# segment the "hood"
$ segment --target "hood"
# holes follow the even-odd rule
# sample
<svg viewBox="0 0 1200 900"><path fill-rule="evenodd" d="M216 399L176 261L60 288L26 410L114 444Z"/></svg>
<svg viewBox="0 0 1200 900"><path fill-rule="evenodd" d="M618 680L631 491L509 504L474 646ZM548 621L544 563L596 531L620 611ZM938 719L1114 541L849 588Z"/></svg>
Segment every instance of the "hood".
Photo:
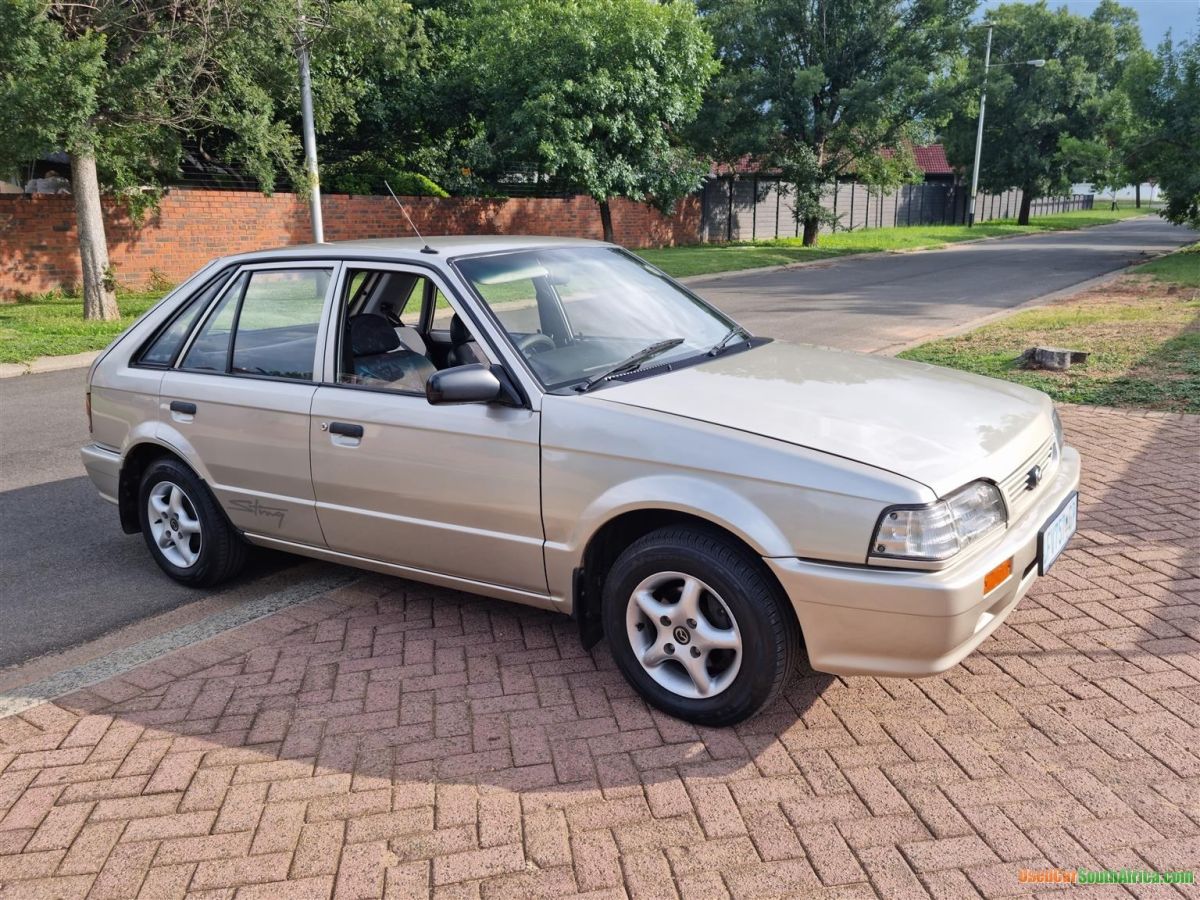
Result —
<svg viewBox="0 0 1200 900"><path fill-rule="evenodd" d="M933 489L940 496L976 478L1004 479L1043 445L1052 433L1050 398L1040 392L1013 384L940 367L870 355L774 342L748 350L728 353L707 362L657 376L609 386L591 396L598 399L708 422L847 458L908 477Z"/></svg>

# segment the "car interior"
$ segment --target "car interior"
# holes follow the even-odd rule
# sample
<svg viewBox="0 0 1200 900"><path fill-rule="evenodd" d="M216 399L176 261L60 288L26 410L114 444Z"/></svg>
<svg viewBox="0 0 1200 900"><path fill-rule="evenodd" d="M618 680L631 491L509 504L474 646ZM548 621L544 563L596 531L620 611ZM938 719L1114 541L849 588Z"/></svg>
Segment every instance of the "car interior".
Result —
<svg viewBox="0 0 1200 900"><path fill-rule="evenodd" d="M424 393L426 380L436 371L455 366L488 362L466 324L449 306L432 280L419 274L386 270L359 270L351 272L344 304L338 379L340 383L385 387L400 391Z"/></svg>

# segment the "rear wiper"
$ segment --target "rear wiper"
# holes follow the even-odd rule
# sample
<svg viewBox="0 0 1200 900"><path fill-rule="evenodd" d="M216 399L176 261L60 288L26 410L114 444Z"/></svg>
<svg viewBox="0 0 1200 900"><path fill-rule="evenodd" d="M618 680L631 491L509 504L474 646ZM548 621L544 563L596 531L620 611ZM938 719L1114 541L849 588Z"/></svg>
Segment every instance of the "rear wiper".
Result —
<svg viewBox="0 0 1200 900"><path fill-rule="evenodd" d="M731 341L740 336L750 339L751 335L746 329L739 325L735 325L721 340L707 351L708 356L716 356L723 352Z"/></svg>
<svg viewBox="0 0 1200 900"><path fill-rule="evenodd" d="M590 377L584 382L575 388L580 393L586 392L599 383L616 375L636 371L643 363L665 351L684 343L684 338L677 337L657 342L633 354L601 373Z"/></svg>

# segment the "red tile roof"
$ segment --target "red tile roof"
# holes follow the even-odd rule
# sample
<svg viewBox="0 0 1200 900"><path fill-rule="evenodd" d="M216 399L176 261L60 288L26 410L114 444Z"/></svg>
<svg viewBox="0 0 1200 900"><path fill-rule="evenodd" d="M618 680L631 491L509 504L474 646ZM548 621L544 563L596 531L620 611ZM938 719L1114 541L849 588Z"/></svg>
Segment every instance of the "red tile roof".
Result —
<svg viewBox="0 0 1200 900"><path fill-rule="evenodd" d="M912 148L918 167L927 175L953 175L954 171L947 159L944 148L940 143L923 146L916 146Z"/></svg>

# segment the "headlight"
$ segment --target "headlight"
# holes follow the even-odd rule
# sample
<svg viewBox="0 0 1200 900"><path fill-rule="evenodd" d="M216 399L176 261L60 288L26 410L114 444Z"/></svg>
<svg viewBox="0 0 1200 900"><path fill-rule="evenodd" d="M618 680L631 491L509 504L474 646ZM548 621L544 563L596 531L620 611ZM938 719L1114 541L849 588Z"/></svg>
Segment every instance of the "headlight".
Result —
<svg viewBox="0 0 1200 900"><path fill-rule="evenodd" d="M997 487L989 482L976 481L958 490L935 503L919 507L891 507L883 512L872 543L870 555L880 557L937 560L947 559L994 530L1006 525L1006 512L1003 499Z"/></svg>
<svg viewBox="0 0 1200 900"><path fill-rule="evenodd" d="M1062 422L1057 410L1052 408L1052 420L1054 433L1056 456L1061 457L1064 439Z"/></svg>

